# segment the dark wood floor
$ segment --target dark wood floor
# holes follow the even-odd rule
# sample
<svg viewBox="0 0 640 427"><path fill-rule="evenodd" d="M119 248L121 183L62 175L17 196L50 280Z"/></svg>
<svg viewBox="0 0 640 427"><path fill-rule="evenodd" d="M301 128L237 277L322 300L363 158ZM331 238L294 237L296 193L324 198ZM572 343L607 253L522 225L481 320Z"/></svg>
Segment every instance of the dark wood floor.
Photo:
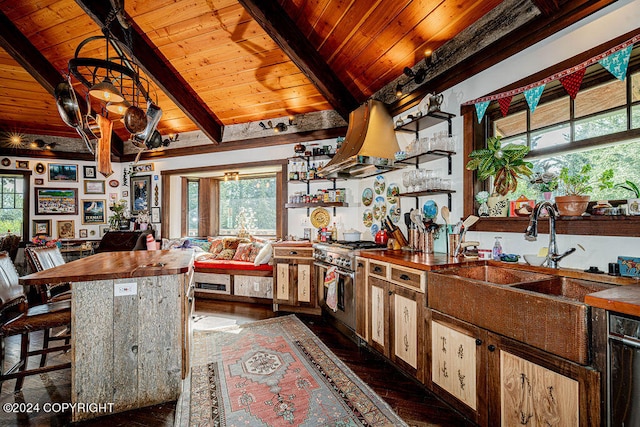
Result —
<svg viewBox="0 0 640 427"><path fill-rule="evenodd" d="M425 390L418 384L403 375L377 355L372 353L365 348L359 347L321 318L312 316L300 316L301 320L347 365L377 393L411 426L459 426L472 425L431 393ZM13 393L14 381L4 382L0 396L0 406L9 403L27 403L70 402L70 370L63 370L26 378L23 390ZM103 417L90 422L75 424L81 426L102 426L106 427L129 426L173 426L176 402ZM209 314L234 320L240 324L275 316L270 306L261 306L250 304L219 302L211 300L198 300L196 306L196 312L203 315ZM70 424L71 413L46 413L42 411L30 414L24 413L12 414L0 409L0 426L64 426ZM7 366L16 360L19 349L19 343L14 336L7 340L6 351ZM51 356L54 362L63 358L70 358L67 354ZM34 335L33 342L39 342L39 337Z"/></svg>

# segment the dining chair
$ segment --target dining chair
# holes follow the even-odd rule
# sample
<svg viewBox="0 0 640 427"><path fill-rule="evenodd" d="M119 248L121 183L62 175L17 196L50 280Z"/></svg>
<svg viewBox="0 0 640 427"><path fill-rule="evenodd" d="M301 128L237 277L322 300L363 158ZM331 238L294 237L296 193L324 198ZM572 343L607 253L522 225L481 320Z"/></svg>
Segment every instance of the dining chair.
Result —
<svg viewBox="0 0 640 427"><path fill-rule="evenodd" d="M44 356L52 352L69 350L71 346L67 339L63 344L53 347L49 347L50 340L43 340L42 346L36 349L29 350L30 334L37 331L49 332L52 328L65 327L71 324L71 304L69 300L55 302L38 305L30 308L23 287L19 283L18 274L7 252L0 252L0 391L4 381L16 378L15 391L21 390L24 381L24 377L71 367L70 362L51 365L28 369L28 359L32 356L41 355L41 364ZM16 334L21 336L20 353L18 363L4 371L5 355L5 339Z"/></svg>

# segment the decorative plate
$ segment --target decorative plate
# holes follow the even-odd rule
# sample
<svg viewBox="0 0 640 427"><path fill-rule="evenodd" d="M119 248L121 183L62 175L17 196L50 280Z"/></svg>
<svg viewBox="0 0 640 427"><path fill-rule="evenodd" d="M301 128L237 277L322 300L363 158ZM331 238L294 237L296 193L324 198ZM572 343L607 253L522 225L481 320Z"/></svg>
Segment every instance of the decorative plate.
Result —
<svg viewBox="0 0 640 427"><path fill-rule="evenodd" d="M378 224L376 223L377 224L373 224L370 229L372 234L372 235L376 236L375 235L380 229Z"/></svg>
<svg viewBox="0 0 640 427"><path fill-rule="evenodd" d="M373 200L373 190L370 188L366 188L363 190L362 197L362 201L365 206L370 206Z"/></svg>
<svg viewBox="0 0 640 427"><path fill-rule="evenodd" d="M438 207L435 201L431 200L428 200L424 203L423 208L423 214L425 218L429 219L433 219L437 217L438 213Z"/></svg>
<svg viewBox="0 0 640 427"><path fill-rule="evenodd" d="M377 196L374 203L373 208L373 215L375 219L380 219L385 217L386 215L386 205L385 198L382 196Z"/></svg>
<svg viewBox="0 0 640 427"><path fill-rule="evenodd" d="M399 194L400 194L400 190L398 185L394 183L391 183L387 188L387 200L390 204L394 204L397 203Z"/></svg>
<svg viewBox="0 0 640 427"><path fill-rule="evenodd" d="M41 174L45 173L46 169L44 164L40 162L38 163L37 163L34 169L36 173Z"/></svg>
<svg viewBox="0 0 640 427"><path fill-rule="evenodd" d="M310 216L310 220L312 225L316 228L320 228L327 227L330 222L330 213L325 209L320 207L313 210Z"/></svg>
<svg viewBox="0 0 640 427"><path fill-rule="evenodd" d="M384 194L386 184L383 176L378 175L375 179L374 184L374 189L376 194Z"/></svg>
<svg viewBox="0 0 640 427"><path fill-rule="evenodd" d="M363 218L362 216L363 223L366 227L370 227L373 223L373 215L371 210L370 209L366 209L363 213Z"/></svg>
<svg viewBox="0 0 640 427"><path fill-rule="evenodd" d="M392 204L389 209L389 213L392 223L396 224L399 222L401 215L401 210L399 204Z"/></svg>
<svg viewBox="0 0 640 427"><path fill-rule="evenodd" d="M115 188L119 186L119 184L118 180L114 179L113 179L109 181L109 186Z"/></svg>
<svg viewBox="0 0 640 427"><path fill-rule="evenodd" d="M6 167L10 166L11 164L11 160L8 158L3 158L1 162L2 165Z"/></svg>

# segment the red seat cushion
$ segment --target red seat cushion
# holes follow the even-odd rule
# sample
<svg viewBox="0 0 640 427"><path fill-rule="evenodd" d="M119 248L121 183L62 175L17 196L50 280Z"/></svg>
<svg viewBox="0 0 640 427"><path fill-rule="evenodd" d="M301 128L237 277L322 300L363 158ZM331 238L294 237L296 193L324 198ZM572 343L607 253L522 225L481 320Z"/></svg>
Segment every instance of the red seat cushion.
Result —
<svg viewBox="0 0 640 427"><path fill-rule="evenodd" d="M201 270L209 269L213 270L218 269L246 270L261 271L272 271L273 267L268 264L263 264L256 266L252 263L244 261L213 259L208 259L210 260L195 261L195 268Z"/></svg>

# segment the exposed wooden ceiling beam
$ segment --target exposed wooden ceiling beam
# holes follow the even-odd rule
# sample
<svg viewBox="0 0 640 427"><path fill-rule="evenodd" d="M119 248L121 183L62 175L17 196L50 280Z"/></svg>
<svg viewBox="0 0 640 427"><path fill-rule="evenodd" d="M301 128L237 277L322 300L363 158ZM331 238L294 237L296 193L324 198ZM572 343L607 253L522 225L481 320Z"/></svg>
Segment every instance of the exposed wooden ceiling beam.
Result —
<svg viewBox="0 0 640 427"><path fill-rule="evenodd" d="M351 93L329 66L321 57L313 46L277 1L273 0L239 0L239 2L258 23L292 61L304 74L342 117L347 120L350 112L354 110L359 106L359 102Z"/></svg>
<svg viewBox="0 0 640 427"><path fill-rule="evenodd" d="M130 17L126 17L131 27L126 31L115 20L110 27L113 36L120 41L127 54L133 58L136 62L154 82L194 123L211 141L217 144L222 140L223 125L219 118L211 111L179 73L144 34ZM77 4L102 28L106 27L107 18L111 10L110 1L75 0ZM130 36L131 46L126 41L128 36Z"/></svg>
<svg viewBox="0 0 640 427"><path fill-rule="evenodd" d="M55 88L61 82L65 81L65 77L47 60L15 26L8 18L5 14L0 11L0 45L49 93L55 97ZM124 152L123 142L119 136L112 132L111 147L112 154L118 157L122 156ZM83 99L80 95L76 93L77 99Z"/></svg>
<svg viewBox="0 0 640 427"><path fill-rule="evenodd" d="M558 4L558 0L531 0L540 10L543 14L548 16L558 12L560 9L560 5Z"/></svg>

